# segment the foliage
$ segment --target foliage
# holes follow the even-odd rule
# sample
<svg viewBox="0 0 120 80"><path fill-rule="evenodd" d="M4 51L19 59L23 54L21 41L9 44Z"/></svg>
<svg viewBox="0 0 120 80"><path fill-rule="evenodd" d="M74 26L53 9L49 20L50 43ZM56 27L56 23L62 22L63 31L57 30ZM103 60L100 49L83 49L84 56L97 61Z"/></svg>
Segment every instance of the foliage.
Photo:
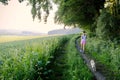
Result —
<svg viewBox="0 0 120 80"><path fill-rule="evenodd" d="M66 48L66 65L69 67L65 70L64 75L65 79L63 80L80 80L78 79L83 80L93 80L93 78L92 74L87 67L80 56L76 48L75 47L75 40L77 36L78 38L78 35L75 35L69 42L67 47Z"/></svg>
<svg viewBox="0 0 120 80"><path fill-rule="evenodd" d="M96 15L99 15L99 9L103 8L104 0L98 0L100 1L92 0L87 1L85 0L60 0L62 1L58 1L58 10L55 17L55 22L62 23L66 25L75 25L73 24L86 25L91 24L95 21ZM89 25L88 27L90 27Z"/></svg>
<svg viewBox="0 0 120 80"><path fill-rule="evenodd" d="M53 38L47 37L49 38L42 38L20 41L11 42L3 43L0 44L1 48L0 46L0 79L3 80L28 80L26 79L35 80L41 80L42 76L46 77L50 77L46 75L49 74L51 73L51 70L48 68L45 67L52 61L49 61L49 57L50 58L55 55L54 51L60 48L58 47L68 39L68 37L51 37Z"/></svg>
<svg viewBox="0 0 120 80"><path fill-rule="evenodd" d="M119 31L120 27L118 22L120 21L112 15L109 13L105 11L107 10L103 10L97 21L97 24L96 33L98 36L99 37L103 39L109 39L113 40L114 38L119 36L120 35Z"/></svg>
<svg viewBox="0 0 120 80"><path fill-rule="evenodd" d="M100 68L100 72L101 70L103 75L104 74L107 80L120 80L120 62L119 64L120 60L120 52L119 54L120 50L120 46L116 44L118 43L110 41L105 41L101 39L93 38L88 38L86 49L88 53L88 55L89 55L96 60L96 64L98 61L97 68Z"/></svg>
<svg viewBox="0 0 120 80"><path fill-rule="evenodd" d="M29 5L32 6L31 12L34 21L35 18L38 18L41 21L41 14L42 14L42 12L44 11L45 13L43 17L44 17L44 22L47 22L47 18L49 16L49 12L52 9L52 5L50 0L27 0L27 5ZM2 2L3 4L7 5L9 0L0 0L0 2ZM21 2L26 1L26 0L18 0L21 3ZM43 10L43 11L42 10Z"/></svg>
<svg viewBox="0 0 120 80"><path fill-rule="evenodd" d="M3 43L0 44L1 48L0 46L0 79L9 80L43 80L41 79L46 80L57 79L56 74L58 73L58 74L62 73L62 75L60 79L67 80L73 80L77 79L88 80L92 80L93 76L92 75L82 60L77 52L76 48L74 43L76 36L72 35L68 36L68 35L66 36L52 37L42 38L27 40L11 42ZM61 55L63 54L64 59L60 56L57 55ZM67 45L66 43L69 39L70 41ZM64 51L60 50L62 49L66 50ZM60 76L61 75L58 75L58 79ZM61 63L56 63L59 61ZM62 67L60 70L60 65ZM59 72L56 72L54 71L58 71ZM55 66L58 65L57 67ZM64 62L64 66L63 64ZM64 46L65 45L67 46Z"/></svg>
<svg viewBox="0 0 120 80"><path fill-rule="evenodd" d="M53 8L52 7L50 0L28 0L28 5L29 3L32 7L31 12L33 17L33 21L37 16L40 21L41 19L41 15L43 9L46 14L44 14L44 21L47 22L47 18L49 14L49 10Z"/></svg>
<svg viewBox="0 0 120 80"><path fill-rule="evenodd" d="M117 18L120 14L119 12L120 8L119 10L120 4L119 5L120 1L120 0L107 0L105 3L105 7L109 13L110 13L114 16L117 16Z"/></svg>
<svg viewBox="0 0 120 80"><path fill-rule="evenodd" d="M9 4L8 3L8 0L0 0L0 2L1 2L5 5Z"/></svg>

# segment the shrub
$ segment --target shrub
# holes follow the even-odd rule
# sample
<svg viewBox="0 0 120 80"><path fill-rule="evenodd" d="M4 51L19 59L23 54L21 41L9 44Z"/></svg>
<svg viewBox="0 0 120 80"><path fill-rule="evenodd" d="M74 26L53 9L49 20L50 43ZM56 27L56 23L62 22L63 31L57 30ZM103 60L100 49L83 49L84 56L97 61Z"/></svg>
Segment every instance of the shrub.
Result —
<svg viewBox="0 0 120 80"><path fill-rule="evenodd" d="M103 10L100 16L98 17L97 24L96 32L97 36L103 39L109 39L113 40L114 38L118 37L120 33L119 32L120 27L118 22L120 21L115 17L109 13L104 10Z"/></svg>

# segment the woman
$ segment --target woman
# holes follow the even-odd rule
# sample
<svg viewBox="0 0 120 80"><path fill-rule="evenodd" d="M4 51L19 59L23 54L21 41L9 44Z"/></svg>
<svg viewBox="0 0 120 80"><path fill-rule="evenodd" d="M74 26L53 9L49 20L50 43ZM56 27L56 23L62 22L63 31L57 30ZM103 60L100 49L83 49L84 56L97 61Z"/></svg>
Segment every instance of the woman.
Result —
<svg viewBox="0 0 120 80"><path fill-rule="evenodd" d="M86 43L86 39L87 37L85 31L83 31L83 34L81 36L81 48L84 53Z"/></svg>

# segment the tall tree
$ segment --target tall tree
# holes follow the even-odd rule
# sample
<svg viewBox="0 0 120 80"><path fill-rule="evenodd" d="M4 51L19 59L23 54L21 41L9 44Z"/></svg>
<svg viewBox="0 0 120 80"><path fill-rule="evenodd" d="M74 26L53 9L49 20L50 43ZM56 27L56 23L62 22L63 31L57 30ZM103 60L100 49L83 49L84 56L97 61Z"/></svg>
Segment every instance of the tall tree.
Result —
<svg viewBox="0 0 120 80"><path fill-rule="evenodd" d="M55 21L57 23L62 23L66 25L76 25L74 24L79 25L83 25L81 26L89 25L93 24L93 23L99 15L100 14L99 11L100 9L104 8L104 4L105 0L59 0L61 1L54 0L54 2L58 3L59 7L58 5L58 11L56 12ZM86 27L88 28L91 26L87 27L89 26Z"/></svg>

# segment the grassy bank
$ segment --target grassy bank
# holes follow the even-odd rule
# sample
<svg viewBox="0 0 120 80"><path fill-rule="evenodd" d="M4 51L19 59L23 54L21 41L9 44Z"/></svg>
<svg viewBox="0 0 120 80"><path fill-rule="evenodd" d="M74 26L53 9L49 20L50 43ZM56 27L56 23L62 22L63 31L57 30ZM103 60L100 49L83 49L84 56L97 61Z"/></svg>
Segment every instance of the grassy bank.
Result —
<svg viewBox="0 0 120 80"><path fill-rule="evenodd" d="M105 76L107 80L120 80L120 46L114 42L110 41L106 41L95 38L88 38L86 49L88 53L88 55L89 55L97 61L97 70L101 71Z"/></svg>

